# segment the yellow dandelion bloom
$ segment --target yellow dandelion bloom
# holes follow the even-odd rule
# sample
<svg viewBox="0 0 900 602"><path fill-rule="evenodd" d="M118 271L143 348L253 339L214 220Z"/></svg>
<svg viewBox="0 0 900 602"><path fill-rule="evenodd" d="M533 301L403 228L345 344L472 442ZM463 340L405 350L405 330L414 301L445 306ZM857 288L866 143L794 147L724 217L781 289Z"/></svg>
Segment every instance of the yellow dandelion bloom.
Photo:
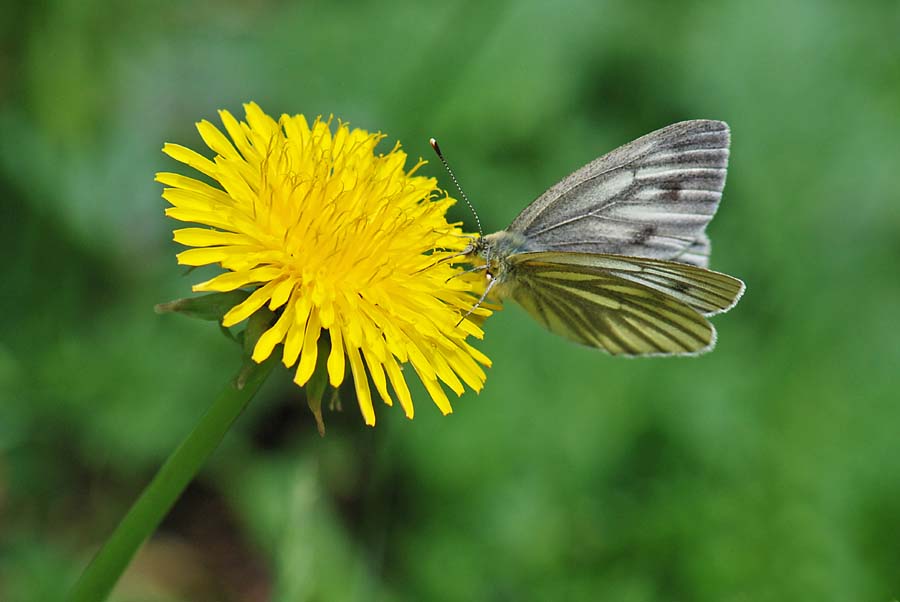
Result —
<svg viewBox="0 0 900 602"><path fill-rule="evenodd" d="M375 146L385 137L339 123L333 133L331 120L317 119L310 125L303 115L282 115L277 122L252 103L245 105L246 121L241 123L227 111L219 111L227 136L207 120L197 124L200 135L216 156L211 160L180 145L165 144L164 152L218 183L218 187L175 173L157 173L157 180L167 186L162 195L172 206L165 211L170 218L205 226L174 230L175 241L192 248L178 254L178 263L191 266L218 264L227 272L192 287L194 291L230 291L241 288L254 289L251 295L224 315L223 326L236 325L265 305L279 313L276 322L258 339L252 357L257 363L266 360L280 344L283 364L295 368L294 381L302 386L311 378L318 360L318 341L326 332L331 344L326 366L330 384L336 388L344 380L348 363L365 424L376 424L369 380L385 404L393 405L388 383L409 419L413 417L413 403L402 369L409 363L442 413L451 413L451 406L441 383L460 396L466 386L479 392L490 360L466 342L469 335L480 339L484 333L470 318L456 324L473 305L483 278L469 277L443 259L461 251L467 244L467 236L444 215L455 200L437 195L435 179L414 175L423 160L406 170L406 155L398 145L385 154L375 154Z"/></svg>

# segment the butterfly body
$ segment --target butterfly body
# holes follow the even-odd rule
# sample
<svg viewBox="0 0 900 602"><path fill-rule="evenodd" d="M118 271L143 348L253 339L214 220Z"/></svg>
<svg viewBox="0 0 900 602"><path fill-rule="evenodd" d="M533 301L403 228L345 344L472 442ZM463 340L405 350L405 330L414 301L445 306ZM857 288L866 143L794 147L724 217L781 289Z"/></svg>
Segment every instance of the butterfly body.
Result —
<svg viewBox="0 0 900 602"><path fill-rule="evenodd" d="M706 318L734 307L744 291L743 281L707 268L711 245L705 229L717 209L725 182L730 140L729 127L721 121L699 120L677 123L651 133L602 156L568 176L527 206L506 230L475 239L465 253L469 261L481 263L487 279L485 294L514 300L551 331L573 341L617 355L694 355L710 350L716 342L716 331Z"/></svg>

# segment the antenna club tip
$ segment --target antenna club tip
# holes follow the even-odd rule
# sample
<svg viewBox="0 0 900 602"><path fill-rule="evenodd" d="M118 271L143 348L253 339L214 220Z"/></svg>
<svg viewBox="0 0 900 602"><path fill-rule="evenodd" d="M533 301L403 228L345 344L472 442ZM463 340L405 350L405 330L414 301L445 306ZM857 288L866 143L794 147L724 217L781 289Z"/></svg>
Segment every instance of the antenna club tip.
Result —
<svg viewBox="0 0 900 602"><path fill-rule="evenodd" d="M432 147L435 151L436 153L441 154L440 148L436 139L432 137L432 138L429 139L429 142Z"/></svg>

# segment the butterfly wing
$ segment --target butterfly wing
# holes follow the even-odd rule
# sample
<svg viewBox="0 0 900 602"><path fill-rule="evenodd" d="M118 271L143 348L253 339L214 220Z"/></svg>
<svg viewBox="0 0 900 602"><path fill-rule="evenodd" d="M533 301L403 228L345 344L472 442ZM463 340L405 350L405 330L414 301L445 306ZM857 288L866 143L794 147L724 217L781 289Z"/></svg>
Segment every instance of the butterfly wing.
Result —
<svg viewBox="0 0 900 602"><path fill-rule="evenodd" d="M550 189L522 211L507 230L525 235L527 251L562 251L592 253L608 253L678 261L705 267L708 263L709 243L704 231L717 209L725 181L729 152L730 133L727 124L721 121L695 120L677 123L644 136L597 159L573 173Z"/></svg>
<svg viewBox="0 0 900 602"><path fill-rule="evenodd" d="M511 297L552 332L579 343L599 348L613 355L639 356L656 355L687 355L703 353L712 349L716 339L715 329L703 315L727 310L735 304L743 290L743 283L729 276L682 264L620 256L571 253L519 253L508 258L507 269L497 287L501 295Z"/></svg>
<svg viewBox="0 0 900 602"><path fill-rule="evenodd" d="M744 292L745 286L742 281L726 274L678 262L658 260L638 257L601 254L541 252L513 256L516 263L542 262L565 266L574 273L602 271L614 276L652 289L680 301L706 317L726 312L736 305Z"/></svg>

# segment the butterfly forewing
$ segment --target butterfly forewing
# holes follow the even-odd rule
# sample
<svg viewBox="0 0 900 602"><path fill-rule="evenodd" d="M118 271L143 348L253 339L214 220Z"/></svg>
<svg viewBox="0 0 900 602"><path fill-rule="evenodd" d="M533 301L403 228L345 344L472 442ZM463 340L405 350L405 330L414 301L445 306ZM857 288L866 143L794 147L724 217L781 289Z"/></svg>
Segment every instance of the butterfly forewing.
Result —
<svg viewBox="0 0 900 602"><path fill-rule="evenodd" d="M554 253L523 253L509 257L510 272L500 291L513 298L551 331L574 341L602 349L614 355L675 355L700 353L711 349L715 342L715 329L699 312L686 303L634 280L621 277L609 269L590 265L577 259L590 256L582 254ZM566 261L568 255L577 261Z"/></svg>
<svg viewBox="0 0 900 602"><path fill-rule="evenodd" d="M728 160L730 135L727 124L720 121L696 120L677 123L644 136L605 155L578 170L550 189L530 205L513 222L507 230L525 235L527 251L560 251L619 254L685 262L704 267L708 264L709 246L704 230L717 209L724 185Z"/></svg>

